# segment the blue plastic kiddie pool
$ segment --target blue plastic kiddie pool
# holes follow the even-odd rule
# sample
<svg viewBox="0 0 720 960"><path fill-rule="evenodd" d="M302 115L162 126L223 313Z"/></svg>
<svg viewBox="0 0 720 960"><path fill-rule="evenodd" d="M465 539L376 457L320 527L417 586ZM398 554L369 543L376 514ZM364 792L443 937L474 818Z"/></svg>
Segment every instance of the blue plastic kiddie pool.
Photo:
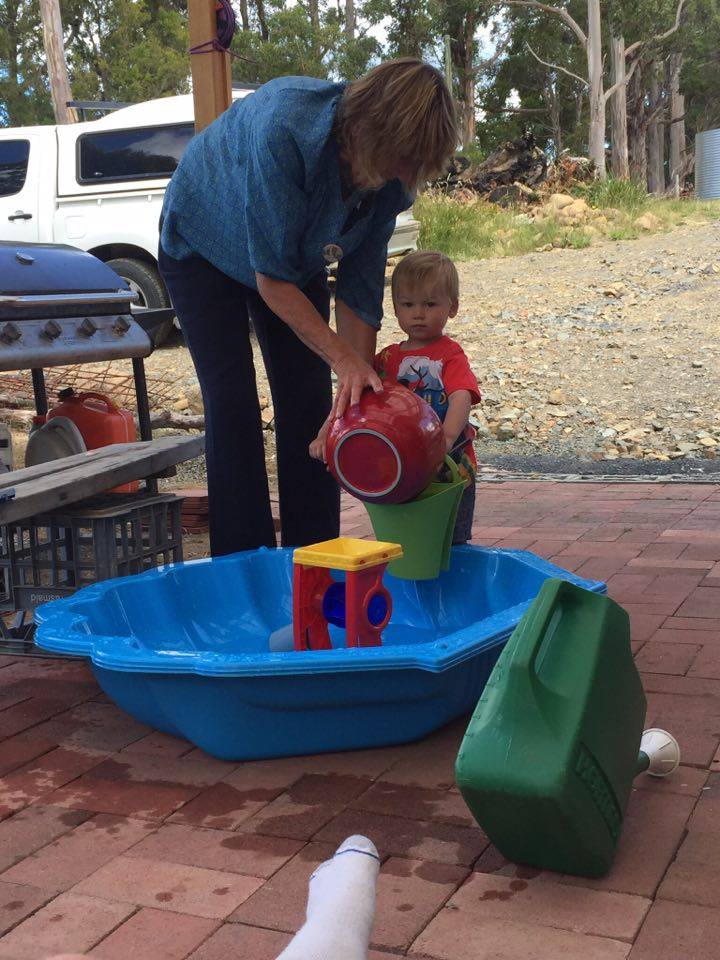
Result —
<svg viewBox="0 0 720 960"><path fill-rule="evenodd" d="M466 546L453 549L451 567L435 581L406 581L385 574L384 582L393 599L393 612L379 647L344 647L344 630L331 626L332 650L270 652L269 636L292 620L292 550L262 550L191 562L92 585L72 596L45 604L36 611L36 644L47 651L89 657L101 688L125 711L153 728L187 739L215 757L236 761L388 745L414 740L474 708L504 644L547 577L558 577L603 594L604 584L581 579L527 552Z"/></svg>

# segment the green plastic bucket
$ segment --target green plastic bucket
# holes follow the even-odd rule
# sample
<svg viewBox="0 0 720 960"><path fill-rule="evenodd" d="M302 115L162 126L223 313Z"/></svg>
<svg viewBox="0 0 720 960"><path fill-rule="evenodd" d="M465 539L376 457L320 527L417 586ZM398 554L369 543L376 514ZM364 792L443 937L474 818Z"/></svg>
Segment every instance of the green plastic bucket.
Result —
<svg viewBox="0 0 720 960"><path fill-rule="evenodd" d="M365 503L377 540L401 544L403 548L403 557L390 563L387 570L395 578L413 580L427 580L437 578L441 571L449 568L452 539L457 513L465 484L454 462L447 456L446 461L453 477L450 482L433 481L413 500L400 504L379 504Z"/></svg>

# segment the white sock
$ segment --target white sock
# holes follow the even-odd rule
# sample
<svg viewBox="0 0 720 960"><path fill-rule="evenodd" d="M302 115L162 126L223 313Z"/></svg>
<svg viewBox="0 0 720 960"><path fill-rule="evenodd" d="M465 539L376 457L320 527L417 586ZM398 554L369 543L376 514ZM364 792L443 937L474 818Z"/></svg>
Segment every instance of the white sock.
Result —
<svg viewBox="0 0 720 960"><path fill-rule="evenodd" d="M361 836L351 836L342 843L332 858L319 866L310 879L306 922L277 960L367 960L370 937L375 911L376 882L380 863L376 848L370 840Z"/></svg>

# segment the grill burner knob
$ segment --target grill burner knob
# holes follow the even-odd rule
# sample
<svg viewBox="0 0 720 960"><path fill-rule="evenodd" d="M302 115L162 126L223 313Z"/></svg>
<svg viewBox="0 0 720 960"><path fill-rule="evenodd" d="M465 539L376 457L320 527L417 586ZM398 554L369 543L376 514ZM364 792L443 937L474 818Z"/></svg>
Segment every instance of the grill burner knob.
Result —
<svg viewBox="0 0 720 960"><path fill-rule="evenodd" d="M62 332L62 326L56 321L50 318L44 325L42 329L42 335L49 340L53 340L60 336Z"/></svg>
<svg viewBox="0 0 720 960"><path fill-rule="evenodd" d="M123 335L131 328L131 321L126 317L122 316L118 316L113 325L113 330L119 335Z"/></svg>
<svg viewBox="0 0 720 960"><path fill-rule="evenodd" d="M90 337L98 330L98 326L91 317L86 317L81 323L78 328L80 333L85 336Z"/></svg>
<svg viewBox="0 0 720 960"><path fill-rule="evenodd" d="M22 335L20 330L14 322L11 321L4 324L0 333L0 340L7 344L11 344L20 339Z"/></svg>

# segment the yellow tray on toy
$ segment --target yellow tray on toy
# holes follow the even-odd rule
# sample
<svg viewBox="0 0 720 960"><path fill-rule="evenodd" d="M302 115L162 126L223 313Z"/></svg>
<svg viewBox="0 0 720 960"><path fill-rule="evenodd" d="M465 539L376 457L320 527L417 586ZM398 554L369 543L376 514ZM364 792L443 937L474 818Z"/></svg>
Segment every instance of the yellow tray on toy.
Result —
<svg viewBox="0 0 720 960"><path fill-rule="evenodd" d="M454 461L449 456L444 459L453 478L450 482L433 481L413 500L400 504L381 504L365 503L377 539L403 545L403 556L391 562L387 569L392 576L408 580L427 580L437 578L441 571L449 568L453 533L458 510L465 484Z"/></svg>

